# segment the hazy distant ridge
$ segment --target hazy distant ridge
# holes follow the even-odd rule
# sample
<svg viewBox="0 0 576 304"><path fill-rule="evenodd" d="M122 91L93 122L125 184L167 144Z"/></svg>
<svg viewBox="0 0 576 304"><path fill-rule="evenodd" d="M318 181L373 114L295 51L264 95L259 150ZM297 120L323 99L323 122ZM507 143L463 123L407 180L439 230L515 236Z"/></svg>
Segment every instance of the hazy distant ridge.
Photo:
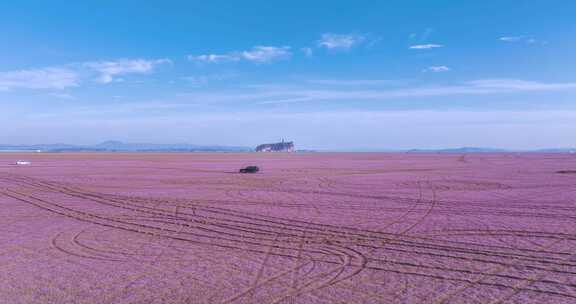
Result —
<svg viewBox="0 0 576 304"><path fill-rule="evenodd" d="M237 146L222 146L216 145L212 146L208 146L188 144L160 144L138 143L125 143L118 141L108 141L94 145L80 145L58 144L45 144L23 145L4 145L0 144L0 151L32 151L55 152L244 152L253 151L254 148Z"/></svg>
<svg viewBox="0 0 576 304"><path fill-rule="evenodd" d="M6 145L0 144L0 152L17 151L68 152L252 152L256 150L252 147L236 146L208 145L180 144L161 144L139 143L126 143L118 141L108 141L93 145L74 145L58 143L54 144L13 145ZM391 150L382 150L382 152L428 153L492 153L515 152L548 153L565 153L576 152L576 148L548 148L528 150L512 149L504 149L485 147L461 147L459 148L427 149ZM315 152L315 150L299 150L296 152Z"/></svg>

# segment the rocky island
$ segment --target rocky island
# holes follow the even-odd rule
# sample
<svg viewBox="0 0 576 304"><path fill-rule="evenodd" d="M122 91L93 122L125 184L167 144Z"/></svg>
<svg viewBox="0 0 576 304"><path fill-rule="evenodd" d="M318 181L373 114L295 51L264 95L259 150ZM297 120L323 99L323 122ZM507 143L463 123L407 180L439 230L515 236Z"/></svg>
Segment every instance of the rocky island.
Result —
<svg viewBox="0 0 576 304"><path fill-rule="evenodd" d="M277 143L262 144L257 146L256 148L256 152L294 152L295 150L293 141L287 142L286 143L283 139L281 142Z"/></svg>

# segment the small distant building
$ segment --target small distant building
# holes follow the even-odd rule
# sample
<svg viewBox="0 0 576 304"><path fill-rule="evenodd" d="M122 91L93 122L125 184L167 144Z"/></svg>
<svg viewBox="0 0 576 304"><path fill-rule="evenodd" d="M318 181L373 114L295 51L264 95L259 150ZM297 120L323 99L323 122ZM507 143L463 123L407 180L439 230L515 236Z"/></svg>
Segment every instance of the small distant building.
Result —
<svg viewBox="0 0 576 304"><path fill-rule="evenodd" d="M282 141L278 143L262 144L257 146L256 148L256 152L294 152L295 150L293 141L287 142L286 143L283 139Z"/></svg>

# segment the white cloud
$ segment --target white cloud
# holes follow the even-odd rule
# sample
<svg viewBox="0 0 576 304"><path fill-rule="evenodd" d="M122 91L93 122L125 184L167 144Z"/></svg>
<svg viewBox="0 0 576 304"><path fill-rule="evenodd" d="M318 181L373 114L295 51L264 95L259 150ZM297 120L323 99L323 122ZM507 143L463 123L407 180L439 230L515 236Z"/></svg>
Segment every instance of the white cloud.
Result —
<svg viewBox="0 0 576 304"><path fill-rule="evenodd" d="M167 59L148 60L142 59L120 59L122 60L93 62L83 63L84 66L100 74L97 80L98 82L106 84L115 81L120 81L123 80L115 76L130 74L146 74L152 72L156 66L163 64L171 63L171 61Z"/></svg>
<svg viewBox="0 0 576 304"><path fill-rule="evenodd" d="M500 37L499 39L500 41L509 42L518 42L522 40L522 37L520 36L506 36L504 37Z"/></svg>
<svg viewBox="0 0 576 304"><path fill-rule="evenodd" d="M80 79L79 75L75 71L62 68L42 68L40 69L34 69L0 72L0 90L5 91L15 89L50 89L61 90L70 87L74 87L79 85Z"/></svg>
<svg viewBox="0 0 576 304"><path fill-rule="evenodd" d="M0 72L0 91L6 91L16 89L46 89L61 90L72 87L77 87L85 78L94 76L95 72L98 76L97 81L106 84L114 81L119 82L124 80L116 76L131 74L144 74L151 73L158 65L172 63L167 59L148 60L140 59L121 59L119 60L90 62L80 63L74 63L58 67L50 67L22 70ZM53 97L64 98L71 98L65 94L52 94Z"/></svg>
<svg viewBox="0 0 576 304"><path fill-rule="evenodd" d="M449 67L443 65L441 66L431 66L425 69L424 68L424 72L433 72L437 73L442 72L447 72L451 70Z"/></svg>
<svg viewBox="0 0 576 304"><path fill-rule="evenodd" d="M242 52L241 55L245 60L261 63L268 63L276 60L285 59L291 56L291 54L288 47L284 46L285 47L261 46L256 46L251 50Z"/></svg>
<svg viewBox="0 0 576 304"><path fill-rule="evenodd" d="M364 42L365 38L363 35L351 34L340 34L326 33L321 35L321 38L317 42L317 46L329 49L333 49L348 50L357 45Z"/></svg>
<svg viewBox="0 0 576 304"><path fill-rule="evenodd" d="M235 61L239 61L240 59L241 58L236 55L231 55L233 54L227 55L208 54L204 55L197 55L199 56L190 55L187 57L189 61L203 62L210 63L217 63Z"/></svg>
<svg viewBox="0 0 576 304"><path fill-rule="evenodd" d="M224 54L191 55L188 56L188 60L203 63L218 63L229 62L248 61L258 63L269 63L280 60L287 59L291 56L290 47L286 46L277 47L273 46L254 46L252 49L238 52L232 52Z"/></svg>
<svg viewBox="0 0 576 304"><path fill-rule="evenodd" d="M530 37L524 36L504 36L499 38L500 41L510 43L515 43L534 44L546 44L546 42L535 39Z"/></svg>
<svg viewBox="0 0 576 304"><path fill-rule="evenodd" d="M439 48L444 47L444 45L436 44L421 44L419 45L413 45L408 48L413 49L428 49Z"/></svg>

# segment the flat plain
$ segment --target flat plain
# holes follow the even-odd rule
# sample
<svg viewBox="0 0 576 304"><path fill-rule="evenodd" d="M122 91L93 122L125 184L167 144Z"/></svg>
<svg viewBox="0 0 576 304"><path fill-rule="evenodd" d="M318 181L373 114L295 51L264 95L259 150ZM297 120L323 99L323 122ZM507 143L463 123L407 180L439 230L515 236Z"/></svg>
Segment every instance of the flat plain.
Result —
<svg viewBox="0 0 576 304"><path fill-rule="evenodd" d="M255 154L202 153L21 154L1 153L0 166L0 303L423 303L576 303L576 173L576 154L466 154L336 153ZM238 174L237 169L250 165L261 166L258 174ZM21 158L32 162L27 166L12 165Z"/></svg>

